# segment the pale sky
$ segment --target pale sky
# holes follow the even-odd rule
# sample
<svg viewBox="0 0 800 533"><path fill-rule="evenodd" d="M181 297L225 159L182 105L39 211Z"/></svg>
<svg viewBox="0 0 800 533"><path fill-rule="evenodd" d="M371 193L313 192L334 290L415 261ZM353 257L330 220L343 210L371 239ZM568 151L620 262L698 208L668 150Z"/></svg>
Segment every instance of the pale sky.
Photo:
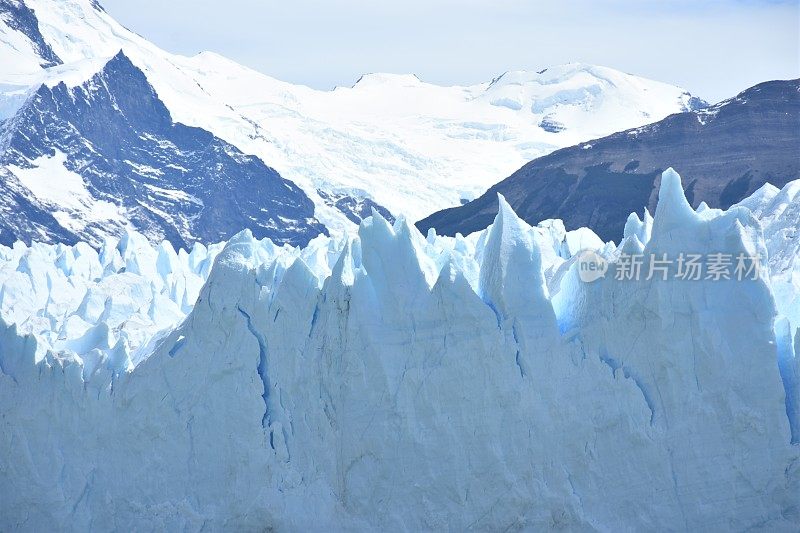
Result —
<svg viewBox="0 0 800 533"><path fill-rule="evenodd" d="M221 1L188 0L101 0L102 5L121 23L169 51L189 55L209 49L276 78L321 89L353 84L363 72L415 73L424 81L448 85L485 82L509 69L539 70L547 66L575 61L602 65L681 86L711 102L719 101L761 81L800 77L800 0L385 0L231 0Z"/></svg>

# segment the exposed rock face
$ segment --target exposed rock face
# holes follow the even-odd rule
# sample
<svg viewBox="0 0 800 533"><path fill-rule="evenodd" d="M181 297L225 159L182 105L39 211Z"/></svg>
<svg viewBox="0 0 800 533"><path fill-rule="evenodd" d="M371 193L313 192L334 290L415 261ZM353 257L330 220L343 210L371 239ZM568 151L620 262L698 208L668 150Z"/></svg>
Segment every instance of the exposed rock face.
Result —
<svg viewBox="0 0 800 533"><path fill-rule="evenodd" d="M176 123L140 69L121 52L106 64L103 70L78 87L41 85L14 117L0 124L0 184L7 193L0 200L0 242L11 245L16 239L72 243L83 239L98 245L106 235L120 233L129 223L154 241L166 239L176 247L188 248L194 241L213 242L224 240L247 227L259 238L269 237L275 242L302 245L327 229L314 219L314 205L304 192L256 157L249 156L205 130Z"/></svg>
<svg viewBox="0 0 800 533"><path fill-rule="evenodd" d="M711 207L727 208L748 196L768 181L779 188L800 175L800 80L766 82L744 91L736 97L705 109L672 115L659 122L561 150L531 162L475 200L463 206L440 211L419 222L418 226L423 232L434 226L439 234L469 233L488 227L497 212L496 194L500 192L523 219L532 224L551 218L563 219L567 228L589 227L605 240L620 240L626 215L647 205L651 212L656 206L660 173L671 166L690 179L684 184L687 197L694 207L704 201Z"/></svg>
<svg viewBox="0 0 800 533"><path fill-rule="evenodd" d="M384 207L367 197L363 196L362 197L341 193L326 192L322 190L318 190L321 199L327 204L335 208L344 214L353 223L358 224L366 218L372 215L373 210L377 212L389 222L394 223L396 218Z"/></svg>

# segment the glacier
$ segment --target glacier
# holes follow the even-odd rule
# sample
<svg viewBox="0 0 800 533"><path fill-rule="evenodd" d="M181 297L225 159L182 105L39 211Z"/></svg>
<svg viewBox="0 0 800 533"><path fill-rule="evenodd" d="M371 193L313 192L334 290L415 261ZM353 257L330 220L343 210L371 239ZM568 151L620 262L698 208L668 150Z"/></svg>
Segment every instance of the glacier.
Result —
<svg viewBox="0 0 800 533"><path fill-rule="evenodd" d="M377 211L361 222L357 235L318 236L304 248L277 246L244 230L227 242L176 251L168 244L154 246L132 231L99 247L17 243L0 251L0 529L368 530L795 530L800 522L800 447L798 443L798 329L800 181L779 190L769 185L728 211L688 206L677 173L664 173L656 212L629 216L621 244L604 243L588 229L567 232L559 220L530 227L500 198L497 218L488 229L465 237L423 236L403 218L390 225ZM764 258L764 273L757 280L621 281L609 275L587 284L579 279L578 256L588 249L617 266L625 253L746 253Z"/></svg>

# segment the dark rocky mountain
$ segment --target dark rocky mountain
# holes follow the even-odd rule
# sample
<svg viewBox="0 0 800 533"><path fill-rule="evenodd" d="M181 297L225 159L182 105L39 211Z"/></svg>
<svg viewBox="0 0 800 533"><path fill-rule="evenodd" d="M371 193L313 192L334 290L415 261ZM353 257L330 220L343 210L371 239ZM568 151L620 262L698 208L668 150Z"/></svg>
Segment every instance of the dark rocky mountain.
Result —
<svg viewBox="0 0 800 533"><path fill-rule="evenodd" d="M347 219L356 224L360 224L362 220L372 215L373 210L377 212L385 219L393 224L396 220L393 214L387 209L370 198L363 196L357 196L341 193L327 192L320 189L317 191L321 198L326 204L335 208L345 215Z"/></svg>
<svg viewBox="0 0 800 533"><path fill-rule="evenodd" d="M560 150L531 162L470 203L438 212L416 224L424 232L433 227L441 234L469 233L486 228L497 214L497 193L501 193L521 217L533 225L545 219L561 218L569 230L588 225L604 240L620 240L627 214L641 211L644 205L654 211L662 171L671 166L681 174L688 199L695 207L704 201L711 207L726 208L748 196L767 181L778 187L800 177L800 80L762 82L733 98L704 109L672 115L656 123Z"/></svg>
<svg viewBox="0 0 800 533"><path fill-rule="evenodd" d="M298 186L282 177L256 157L247 155L205 130L176 123L141 70L120 52L98 73L79 87L42 85L13 117L0 124L0 243L8 244L17 239L74 242L81 239L93 242L130 224L153 240L165 239L182 248L194 241L214 242L226 239L242 229L249 227L258 238L268 237L279 243L302 245L327 229L314 218L314 204ZM77 175L84 211L72 214L64 205L76 205L74 197L61 206L51 198L36 197L17 177L55 157L62 157L66 176ZM92 211L94 205L115 206L119 215L105 219ZM58 172L48 179L47 187L59 187L64 178ZM67 190L72 197L78 193Z"/></svg>

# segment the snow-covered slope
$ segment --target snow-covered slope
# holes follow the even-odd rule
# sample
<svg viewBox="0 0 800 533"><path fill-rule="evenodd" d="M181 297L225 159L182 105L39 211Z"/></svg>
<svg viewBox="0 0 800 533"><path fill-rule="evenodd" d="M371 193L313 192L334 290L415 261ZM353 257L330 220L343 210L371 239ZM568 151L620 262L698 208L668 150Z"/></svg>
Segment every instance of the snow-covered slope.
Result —
<svg viewBox="0 0 800 533"><path fill-rule="evenodd" d="M23 73L34 72L41 68L51 67L62 63L61 59L56 55L41 34L36 16L30 7L20 0L4 0L0 5L0 41L3 45L0 49L0 60L6 73Z"/></svg>
<svg viewBox="0 0 800 533"><path fill-rule="evenodd" d="M2 0L5 7L0 22L3 52L18 59L2 63L0 74L0 118L12 116L41 82L52 86L63 79L69 88L87 81L121 50L142 71L175 122L204 129L246 153L255 155L303 189L316 205L315 216L333 231L353 227L354 214L348 207L369 201L412 220L473 197L532 158L561 147L653 121L699 103L682 89L605 68L574 63L537 72L510 72L489 83L466 87L438 87L408 75L366 74L354 86L319 91L278 81L207 51L191 58L168 54L116 22L92 0ZM26 24L22 30L16 22L24 8ZM43 71L41 64L58 64Z"/></svg>
<svg viewBox="0 0 800 533"><path fill-rule="evenodd" d="M0 529L257 529L438 530L445 529L690 530L793 530L800 521L800 455L797 413L797 347L779 331L796 304L775 305L773 284L788 258L793 256L797 182L780 192L766 189L731 210L690 209L676 173L664 174L655 217L630 216L621 247L602 243L587 230L567 233L557 220L529 228L502 199L494 225L468 237L424 237L403 219L392 226L376 215L362 222L357 236L314 239L305 249L280 248L242 232L224 245L176 253L167 245L154 249L136 234L105 245L99 256L84 245L0 248L4 292L0 302ZM613 274L630 252L673 256L683 252L762 255L771 269L767 277L737 280L618 280ZM611 262L607 276L590 283L581 282L577 252L588 247ZM190 312L177 327L170 327L185 310Z"/></svg>

